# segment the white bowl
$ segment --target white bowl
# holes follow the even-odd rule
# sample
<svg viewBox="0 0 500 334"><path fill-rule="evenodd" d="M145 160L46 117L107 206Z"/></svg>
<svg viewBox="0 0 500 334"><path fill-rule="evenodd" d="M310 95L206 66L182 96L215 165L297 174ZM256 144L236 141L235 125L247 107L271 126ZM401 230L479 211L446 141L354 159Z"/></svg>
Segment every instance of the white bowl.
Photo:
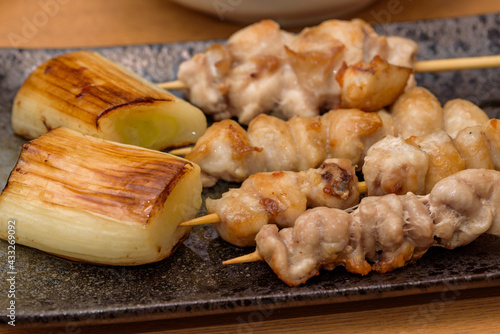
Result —
<svg viewBox="0 0 500 334"><path fill-rule="evenodd" d="M336 18L340 18L358 11L377 0L170 0L187 7L211 15L222 21L230 21L245 24L250 24L265 19L271 19L276 21L282 26L286 27L304 25L312 25L328 19Z"/></svg>

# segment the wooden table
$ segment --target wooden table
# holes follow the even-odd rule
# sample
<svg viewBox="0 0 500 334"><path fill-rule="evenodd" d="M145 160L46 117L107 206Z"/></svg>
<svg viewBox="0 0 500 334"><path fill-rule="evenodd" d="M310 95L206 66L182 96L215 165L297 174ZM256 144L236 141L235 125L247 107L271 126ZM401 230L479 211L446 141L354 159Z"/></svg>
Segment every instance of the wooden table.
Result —
<svg viewBox="0 0 500 334"><path fill-rule="evenodd" d="M273 310L272 314L245 313L198 317L180 320L163 320L124 324L114 324L91 326L65 324L58 328L0 328L1 333L194 333L372 333L500 333L500 287L457 291L453 295L440 293L320 306ZM58 48L100 46L169 42L218 38L226 38L242 26L215 19L185 9L166 0L39 0L24 0L10 1L2 0L0 4L0 47L45 48ZM384 0L355 15L368 21L381 23L460 16L496 12L500 12L500 1L496 0ZM42 5L51 13L44 18ZM399 8L397 13L388 11L395 6ZM38 24L30 27L30 22Z"/></svg>
<svg viewBox="0 0 500 334"><path fill-rule="evenodd" d="M158 43L219 38L225 38L243 26L203 15L184 8L165 0L18 0L14 1L0 0L0 47L55 48L101 46L149 43ZM371 7L353 16L362 18L369 22L382 23L469 15L500 11L500 1L494 0L382 0ZM44 6L49 15L44 16ZM45 6L40 4L53 4Z"/></svg>

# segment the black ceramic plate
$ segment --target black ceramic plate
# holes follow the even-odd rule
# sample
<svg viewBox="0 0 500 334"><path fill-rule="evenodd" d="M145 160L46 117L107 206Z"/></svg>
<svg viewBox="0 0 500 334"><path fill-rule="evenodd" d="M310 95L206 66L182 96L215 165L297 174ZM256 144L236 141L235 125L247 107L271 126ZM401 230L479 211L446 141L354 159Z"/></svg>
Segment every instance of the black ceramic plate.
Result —
<svg viewBox="0 0 500 334"><path fill-rule="evenodd" d="M387 274L373 274L363 277L348 273L342 268L320 274L305 285L293 288L288 287L277 278L265 263L252 263L222 267L221 261L250 252L252 249L239 249L222 241L210 225L195 228L191 236L172 257L158 263L135 267L111 267L72 262L54 257L26 247L16 246L15 300L17 323L49 323L61 321L79 321L92 322L173 318L256 309L330 303L458 289L500 285L500 238L484 235L469 245L456 250L432 249L416 263ZM453 19L383 25L376 27L379 33L409 37L419 43L419 59L428 59L500 54L500 14ZM2 49L0 55L0 187L4 186L10 171L14 165L24 141L12 134L10 123L11 104L16 91L30 72L44 61L67 50L30 50ZM432 90L442 102L458 97L470 100L482 107L492 117L500 117L500 69L491 69L435 74L423 74L416 76L419 84ZM179 63L208 46L208 42L200 42L106 48L96 49L106 56L156 83L174 79ZM0 286L0 322L7 322L9 281L4 277L8 271L7 243L0 240L0 266L2 274ZM204 191L204 196L218 196L231 185L221 182L216 188Z"/></svg>

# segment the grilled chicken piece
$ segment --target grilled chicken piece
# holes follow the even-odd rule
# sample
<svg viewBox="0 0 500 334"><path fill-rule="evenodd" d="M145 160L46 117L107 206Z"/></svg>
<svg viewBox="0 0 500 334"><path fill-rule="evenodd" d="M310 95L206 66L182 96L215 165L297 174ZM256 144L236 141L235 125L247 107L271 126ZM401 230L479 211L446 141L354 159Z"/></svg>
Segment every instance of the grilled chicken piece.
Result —
<svg viewBox="0 0 500 334"><path fill-rule="evenodd" d="M391 114L384 109L380 109L377 113L382 121L382 127L378 128L372 135L365 138L364 145L365 149L363 154L362 161L363 163L368 150L371 146L386 136L390 136L397 137L398 135L398 131L397 126L394 119Z"/></svg>
<svg viewBox="0 0 500 334"><path fill-rule="evenodd" d="M490 169L494 169L494 168L487 138L480 125L465 128L459 131L453 141L465 162L465 169L477 169L481 168Z"/></svg>
<svg viewBox="0 0 500 334"><path fill-rule="evenodd" d="M369 94L344 97L346 101L356 99L356 107L377 110L374 100L383 106L391 104L406 85L410 86L414 84L413 76L408 74L410 70L399 68L404 67L411 68L417 48L417 44L405 38L379 36L368 23L360 20L345 21L337 20L326 21L314 27L307 28L295 35L281 30L276 22L265 20L244 28L230 37L225 45L216 44L208 48L205 53L199 54L181 64L177 77L189 87L186 93L192 103L198 106L216 120L237 117L240 123L247 124L259 114L274 111L288 119L296 115L311 117L315 116L338 105L341 99L342 92L335 77L342 64L365 67L360 63L368 63L373 60L379 65L380 69L375 76L369 77L370 82L381 78L382 71L390 75L391 94L383 95L376 89L371 89ZM363 83L366 78L364 72L348 73L345 78L346 88L357 82ZM374 88L371 82L368 86Z"/></svg>
<svg viewBox="0 0 500 334"><path fill-rule="evenodd" d="M459 152L451 138L445 131L440 131L435 133L421 137L413 136L405 140L423 151L429 156L429 164L426 176L425 177L425 194L429 193L438 181L459 171L464 170L466 166L465 161Z"/></svg>
<svg viewBox="0 0 500 334"><path fill-rule="evenodd" d="M392 65L377 56L368 64L361 62L348 66L345 64L340 69L336 77L341 88L340 99L340 105L345 108L357 108L366 111L377 111L391 104L403 93L412 72L410 68Z"/></svg>
<svg viewBox="0 0 500 334"><path fill-rule="evenodd" d="M413 87L400 96L391 107L391 112L397 125L399 136L406 139L411 136L422 136L442 130L444 125L442 108L440 103L434 95L426 89L421 87Z"/></svg>
<svg viewBox="0 0 500 334"><path fill-rule="evenodd" d="M250 124L248 128L248 136L253 146L261 148L260 155L261 163L257 165L265 166L263 171L284 171L288 170L295 171L299 171L299 152L304 151L294 140L295 134L292 130L298 129L289 126L289 123L278 118L262 114L254 119ZM299 122L308 122L309 118L301 117ZM302 141L302 143L307 145L307 142ZM295 124L298 124L296 119Z"/></svg>
<svg viewBox="0 0 500 334"><path fill-rule="evenodd" d="M0 237L8 241L7 222L14 217L16 223L16 242L65 258L94 263L114 265L137 265L161 260L170 255L177 245L188 237L190 227L176 227L179 223L195 216L201 205L201 184L199 167L189 161L164 153L133 146L110 142L82 135L72 130L60 127L24 145L20 157L9 178L6 186L0 196Z"/></svg>
<svg viewBox="0 0 500 334"><path fill-rule="evenodd" d="M327 140L327 157L332 158L345 158L351 160L354 165L361 167L363 163L364 153L367 147L366 143L371 141L372 136L379 135L378 130L384 126L381 117L376 113L367 113L357 109L338 109L330 112L322 116Z"/></svg>
<svg viewBox="0 0 500 334"><path fill-rule="evenodd" d="M255 245L255 236L262 226L269 224L275 224L281 228L292 226L298 216L309 207L325 206L346 209L358 203L359 199L358 182L354 168L349 160L343 159L328 159L318 168L300 172L288 172L258 173L251 176L243 182L240 188L230 190L222 195L221 199L207 199L206 204L208 213L217 213L220 218L220 223L213 224L217 231L223 239L237 246L243 247Z"/></svg>
<svg viewBox="0 0 500 334"><path fill-rule="evenodd" d="M428 154L398 137L388 136L371 146L367 153L362 170L367 186L369 196L389 194L397 194L402 195L411 192L418 194L425 194L426 184L426 176L429 169L429 158Z"/></svg>
<svg viewBox="0 0 500 334"><path fill-rule="evenodd" d="M29 139L35 138L59 126L63 126L87 135L108 140L160 150L171 147L178 147L193 143L206 131L206 118L198 108L172 95L96 53L87 51L76 51L58 56L41 65L28 77L19 90L13 103L12 116L12 126L15 133Z"/></svg>
<svg viewBox="0 0 500 334"><path fill-rule="evenodd" d="M433 218L435 230L434 234L440 246L451 249L470 243L482 233L500 234L500 187L500 171L477 169L471 169L462 171L439 182L431 192L428 197L429 210Z"/></svg>
<svg viewBox="0 0 500 334"><path fill-rule="evenodd" d="M481 109L470 101L459 99L455 99L447 102L443 107L444 129L451 138L455 139L460 131L465 128L485 124L489 119L488 115Z"/></svg>
<svg viewBox="0 0 500 334"><path fill-rule="evenodd" d="M260 153L263 149L252 145L246 131L237 123L231 120L222 120L224 121L214 123L197 142L192 152L185 156L187 159L196 163L202 167L202 176L203 186L211 186L215 184L219 178L228 181L232 181L241 182L250 175L258 171L260 164Z"/></svg>
<svg viewBox="0 0 500 334"><path fill-rule="evenodd" d="M325 135L323 125L324 123L322 118L318 116L309 118L294 116L287 122L293 135L293 139L299 149L298 152L297 170L302 171L320 165L328 154L328 149L326 144L327 138ZM252 138L254 138L254 131L251 131Z"/></svg>
<svg viewBox="0 0 500 334"><path fill-rule="evenodd" d="M264 225L256 237L257 253L267 262L278 277L290 286L294 286L305 283L308 279L318 274L321 269L331 270L342 264L349 272L365 275L372 270L383 273L402 267L421 258L431 246L436 246L451 249L468 244L484 233L500 235L500 187L500 172L480 169L461 171L438 182L428 196L417 196L411 193L398 196L393 194L377 197L367 197L362 199L358 208L351 214L335 208L315 208L307 211L298 217L293 227L281 229L274 225Z"/></svg>

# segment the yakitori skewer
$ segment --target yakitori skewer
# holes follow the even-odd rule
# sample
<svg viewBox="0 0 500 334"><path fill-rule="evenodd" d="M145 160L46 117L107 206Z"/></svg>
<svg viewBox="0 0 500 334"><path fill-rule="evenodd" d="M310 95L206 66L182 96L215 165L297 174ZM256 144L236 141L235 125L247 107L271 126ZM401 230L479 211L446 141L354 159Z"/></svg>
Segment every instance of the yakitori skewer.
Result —
<svg viewBox="0 0 500 334"><path fill-rule="evenodd" d="M418 46L413 40L397 36L379 36L368 23L361 20L344 21L330 20L304 30L298 34L292 34L281 30L276 22L267 20L256 23L241 30L230 37L225 44L213 44L202 53L197 54L182 63L177 74L177 81L160 85L169 89L184 88L186 95L192 103L217 120L237 117L240 124L247 124L258 115L272 110L287 119L297 115L311 117L338 106L345 108L358 108L365 111L375 111L390 104L407 88L415 84L413 73L469 69L499 66L500 56L414 61Z"/></svg>
<svg viewBox="0 0 500 334"><path fill-rule="evenodd" d="M343 265L349 272L365 275L372 271L383 273L397 269L421 258L431 246L436 246L451 249L468 244L484 233L500 236L500 188L496 186L500 183L500 171L473 169L459 172L438 182L429 195L419 196L409 193L405 195L388 195L363 198L358 208L350 214L338 209L321 207L308 210L298 217L293 227L278 230L274 225L265 225L256 236L256 252L225 261L223 265L265 260L280 279L289 285L294 286L305 283L308 279L318 274L321 269L332 270L339 265Z"/></svg>
<svg viewBox="0 0 500 334"><path fill-rule="evenodd" d="M179 80L177 80L173 81L160 83L156 84L161 88L168 90L185 90L189 88L186 85L186 84Z"/></svg>
<svg viewBox="0 0 500 334"><path fill-rule="evenodd" d="M404 195L409 192L419 195L427 195L440 180L464 169L500 169L500 124L497 119L492 119L485 123L465 128L457 133L453 140L446 132L441 131L422 137L412 136L406 140L388 135L368 149L363 168L365 182L358 183L358 192L363 193L368 192L368 196L390 194ZM258 173L244 182L241 189L235 189L225 194L218 200L207 199L207 208L209 215L186 222L186 226L199 224L214 223L217 230L223 239L238 246L252 246L254 236L263 225L275 222L285 227L292 223L295 215L305 210L303 192L308 192L304 186L303 178L306 173L281 172L277 173ZM336 160L337 165L333 165L328 169L323 166L319 169L311 169L308 173L313 175L329 176L328 184L336 184L337 195L342 194L346 183L354 172L340 174L342 163L345 169L351 165L346 161ZM324 206L346 209L356 204L355 196L348 196L346 201L343 196L336 201L323 200L314 202L309 199L309 207ZM315 178L310 177L307 185L314 184L312 188L317 192L321 189L333 192L320 183L316 185ZM302 185L300 195L297 197L297 184ZM284 220L279 221L277 216Z"/></svg>
<svg viewBox="0 0 500 334"><path fill-rule="evenodd" d="M411 40L395 36L379 36L371 26L362 20L343 21L331 20L314 27L307 28L297 35L282 31L276 22L265 20L249 26L233 34L225 44L213 44L205 50L180 64L176 79L186 89L186 95L190 101L216 120L237 117L240 124L247 124L259 114L273 110L288 119L296 115L311 117L339 105L348 108L359 108L366 111L375 111L389 104L402 93L407 84L414 84L412 65L418 46ZM176 86L168 84L171 89ZM361 85L363 89L355 89Z"/></svg>
<svg viewBox="0 0 500 334"><path fill-rule="evenodd" d="M214 212L203 216L197 217L187 221L181 223L177 226L183 227L181 226L194 226L198 225L211 224L220 223L221 219L218 213ZM366 184L367 183L363 181L358 183L358 187L360 195L361 194L363 194L367 192Z"/></svg>
<svg viewBox="0 0 500 334"><path fill-rule="evenodd" d="M283 170L297 171L315 167L328 158L348 158L357 166L358 170L362 168L367 149L386 135L398 136L404 139L414 136L424 136L444 130L453 138L464 128L483 124L490 119L485 112L469 101L461 99L450 100L443 106L432 93L422 87L415 87L410 89L397 99L389 112L382 110L375 113L367 113L357 109L339 109L330 111L321 116L311 118L300 116L284 121L272 116L260 115L251 122L247 130L231 119L214 123L198 141L194 147L174 151L170 153L184 155L187 159L196 163L202 168L203 183L205 187L213 185L220 179L227 181L241 182L253 173Z"/></svg>
<svg viewBox="0 0 500 334"><path fill-rule="evenodd" d="M180 223L178 226L182 227L191 226L220 223L221 219L219 215L216 213L213 213L205 215Z"/></svg>
<svg viewBox="0 0 500 334"><path fill-rule="evenodd" d="M251 175L259 172L286 171L299 171L317 167L320 163L329 158L347 158L360 168L363 155L368 142L375 142L387 134L396 135L396 128L390 114L384 111L373 113L367 113L357 109L338 109L316 117L297 116L287 121L269 115L261 114L251 122L247 130L233 120L225 120L212 124L185 158L200 165L202 169L202 180L205 187L213 186L219 179L232 182L242 182Z"/></svg>
<svg viewBox="0 0 500 334"><path fill-rule="evenodd" d="M206 203L207 211L210 215L186 222L187 226L202 223L212 223L220 236L226 241L240 247L254 246L255 236L262 226L268 224L275 224L281 228L292 226L296 218L308 208L322 206L339 208L344 210L359 204L360 192L359 185L354 167L348 159L327 159L317 168L299 172L283 171L254 174L244 181L239 188L234 188L223 194L220 199L213 199L207 198ZM367 188L362 187L361 191L365 192Z"/></svg>
<svg viewBox="0 0 500 334"><path fill-rule="evenodd" d="M431 72L457 71L462 70L467 70L500 67L500 55L495 55L493 56L488 56L468 57L458 58L438 59L418 61L413 63L413 71L418 73ZM158 87L168 90L185 90L190 88L185 83L180 80L176 80L167 82L158 83Z"/></svg>

